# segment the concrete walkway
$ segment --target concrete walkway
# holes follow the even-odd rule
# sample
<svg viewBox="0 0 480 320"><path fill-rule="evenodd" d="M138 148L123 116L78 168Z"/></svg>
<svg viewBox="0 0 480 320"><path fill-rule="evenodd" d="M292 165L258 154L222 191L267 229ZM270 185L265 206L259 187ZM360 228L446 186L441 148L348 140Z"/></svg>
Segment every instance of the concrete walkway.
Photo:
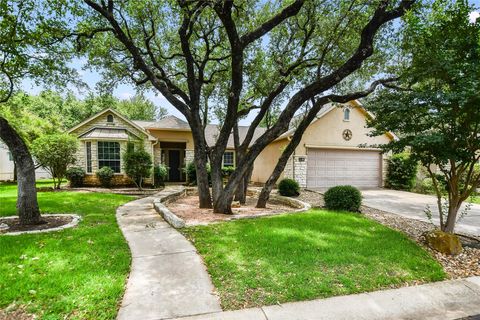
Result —
<svg viewBox="0 0 480 320"><path fill-rule="evenodd" d="M480 314L480 276L466 279L440 282L418 286L337 297L301 302L288 303L284 304L236 311L206 314L181 318L183 320L318 320L329 319L334 320L349 319L360 319L371 320L378 319L457 319Z"/></svg>
<svg viewBox="0 0 480 320"><path fill-rule="evenodd" d="M117 319L122 320L132 320L136 319L149 320L167 319L190 315L217 312L221 311L219 299L214 293L214 288L202 260L190 242L163 220L153 208L154 197L147 197L127 203L117 209L117 221L130 247L132 255L132 262L131 271L126 290ZM174 185L166 188L155 197L160 197L169 193L178 191Z"/></svg>
<svg viewBox="0 0 480 320"><path fill-rule="evenodd" d="M434 222L438 225L439 222L436 196L426 195L409 192L395 190L381 189L373 190L362 190L363 202L366 206L384 211L419 220L428 222L425 212L426 206L429 205L432 212ZM469 234L476 236L480 236L480 204L472 204L472 205L466 216L458 222L455 228L457 232Z"/></svg>

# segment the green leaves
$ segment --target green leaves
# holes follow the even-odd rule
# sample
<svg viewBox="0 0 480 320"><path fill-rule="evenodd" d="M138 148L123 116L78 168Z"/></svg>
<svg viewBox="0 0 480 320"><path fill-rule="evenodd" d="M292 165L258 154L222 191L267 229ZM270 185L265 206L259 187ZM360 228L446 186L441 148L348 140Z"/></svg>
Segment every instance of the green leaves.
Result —
<svg viewBox="0 0 480 320"><path fill-rule="evenodd" d="M54 179L54 188L59 188L62 180L65 176L68 166L75 163L76 159L75 155L78 147L77 139L73 136L61 132L60 134L44 135L35 140L32 144L32 152L35 158L40 165L49 171Z"/></svg>

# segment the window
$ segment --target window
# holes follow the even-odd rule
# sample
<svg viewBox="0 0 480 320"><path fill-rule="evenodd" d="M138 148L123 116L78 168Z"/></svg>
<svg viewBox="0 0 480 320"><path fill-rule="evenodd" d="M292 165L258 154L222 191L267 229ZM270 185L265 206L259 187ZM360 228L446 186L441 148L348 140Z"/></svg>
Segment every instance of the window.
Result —
<svg viewBox="0 0 480 320"><path fill-rule="evenodd" d="M114 119L113 114L112 116L111 114L107 116L107 122L109 123L113 123Z"/></svg>
<svg viewBox="0 0 480 320"><path fill-rule="evenodd" d="M234 152L230 151L228 151L224 153L223 158L223 166L228 167L233 167L234 165Z"/></svg>
<svg viewBox="0 0 480 320"><path fill-rule="evenodd" d="M12 161L13 163L13 160L14 162L13 157L11 152L7 152L8 154L9 161Z"/></svg>
<svg viewBox="0 0 480 320"><path fill-rule="evenodd" d="M349 121L350 119L350 108L345 108L344 111L344 121Z"/></svg>
<svg viewBox="0 0 480 320"><path fill-rule="evenodd" d="M106 166L111 168L115 173L120 173L120 144L117 142L106 142L98 141L98 159L99 169Z"/></svg>
<svg viewBox="0 0 480 320"><path fill-rule="evenodd" d="M91 142L86 142L86 172L88 173L92 173L92 159L91 146Z"/></svg>

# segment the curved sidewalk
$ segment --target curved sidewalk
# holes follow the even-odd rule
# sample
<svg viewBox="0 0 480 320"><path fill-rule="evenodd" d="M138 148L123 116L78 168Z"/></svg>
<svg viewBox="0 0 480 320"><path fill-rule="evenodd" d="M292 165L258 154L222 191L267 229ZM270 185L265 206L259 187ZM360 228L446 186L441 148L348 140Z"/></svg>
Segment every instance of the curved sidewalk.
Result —
<svg viewBox="0 0 480 320"><path fill-rule="evenodd" d="M118 208L116 215L118 223L130 247L132 255L132 266L126 289L117 319L122 320L140 319L145 320L158 320L193 315L212 313L221 311L220 303L203 262L193 246L185 237L163 220L153 207L154 196L132 201ZM161 197L178 190L173 186L166 188L154 197Z"/></svg>

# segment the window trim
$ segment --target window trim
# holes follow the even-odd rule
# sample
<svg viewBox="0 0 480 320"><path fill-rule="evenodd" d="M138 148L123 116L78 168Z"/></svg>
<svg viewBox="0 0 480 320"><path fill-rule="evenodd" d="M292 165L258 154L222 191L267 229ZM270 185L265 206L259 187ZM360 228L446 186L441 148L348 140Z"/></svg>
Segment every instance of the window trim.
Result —
<svg viewBox="0 0 480 320"><path fill-rule="evenodd" d="M226 150L222 156L222 167L228 166L229 167L235 167L236 163L235 154L235 152L231 150ZM231 153L232 155L232 163L233 164L225 165L225 156L227 153Z"/></svg>
<svg viewBox="0 0 480 320"><path fill-rule="evenodd" d="M97 153L98 169L102 169L101 163L102 161L111 162L118 162L118 172L113 168L111 167L114 171L115 174L122 174L122 170L121 155L120 156L121 150L121 145L119 141L110 141L107 140L103 141L97 141ZM101 151L100 144L103 143L113 143L118 145L118 159L101 159L100 156L100 149ZM103 153L103 148L102 151Z"/></svg>
<svg viewBox="0 0 480 320"><path fill-rule="evenodd" d="M85 154L86 162L85 160L86 168L86 173L91 174L93 173L93 169L92 152L91 147L92 143L89 141L88 140L85 144Z"/></svg>
<svg viewBox="0 0 480 320"><path fill-rule="evenodd" d="M114 116L112 114L108 114L107 117L107 123L113 123L114 121Z"/></svg>

